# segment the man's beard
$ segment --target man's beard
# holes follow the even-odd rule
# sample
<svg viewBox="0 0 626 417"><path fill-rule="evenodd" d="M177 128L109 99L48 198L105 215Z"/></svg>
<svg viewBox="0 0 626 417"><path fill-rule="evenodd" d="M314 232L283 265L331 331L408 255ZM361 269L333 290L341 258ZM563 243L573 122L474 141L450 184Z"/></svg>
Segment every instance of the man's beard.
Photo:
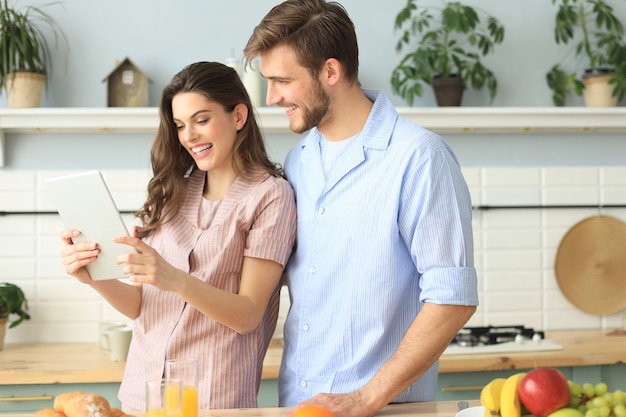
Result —
<svg viewBox="0 0 626 417"><path fill-rule="evenodd" d="M293 132L297 133L303 133L319 125L327 115L331 102L331 98L322 87L320 82L316 79L315 85L312 88L313 95L312 106L305 108L301 108L303 125Z"/></svg>

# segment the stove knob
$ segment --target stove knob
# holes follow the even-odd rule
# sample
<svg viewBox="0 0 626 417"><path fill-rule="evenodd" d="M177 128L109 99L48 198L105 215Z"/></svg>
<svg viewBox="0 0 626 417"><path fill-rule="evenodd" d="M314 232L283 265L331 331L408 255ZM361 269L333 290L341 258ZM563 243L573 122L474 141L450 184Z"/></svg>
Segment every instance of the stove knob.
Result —
<svg viewBox="0 0 626 417"><path fill-rule="evenodd" d="M516 344L520 344L520 345L524 343L524 338L521 334L517 334L515 337L514 341Z"/></svg>
<svg viewBox="0 0 626 417"><path fill-rule="evenodd" d="M534 333L532 339L533 342L537 344L541 343L542 339L541 335L537 333Z"/></svg>

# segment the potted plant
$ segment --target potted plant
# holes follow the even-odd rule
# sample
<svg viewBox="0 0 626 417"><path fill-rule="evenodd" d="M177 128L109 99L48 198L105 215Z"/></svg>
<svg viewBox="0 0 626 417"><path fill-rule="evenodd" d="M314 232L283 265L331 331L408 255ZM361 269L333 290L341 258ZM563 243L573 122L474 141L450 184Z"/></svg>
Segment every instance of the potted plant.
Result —
<svg viewBox="0 0 626 417"><path fill-rule="evenodd" d="M17 315L17 319L10 321L9 328L13 328L19 325L25 320L29 320L31 316L27 313L28 307L27 300L24 293L20 287L11 283L3 282L5 283L0 283L0 350L2 350L4 345L4 337L8 321L11 315Z"/></svg>
<svg viewBox="0 0 626 417"><path fill-rule="evenodd" d="M51 73L52 65L50 46L48 42L49 34L53 35L56 44L61 40L66 48L68 44L65 34L50 15L43 11L42 7L29 6L19 10L9 5L8 0L0 0L0 85L7 93L9 107L40 107L47 76ZM23 84L37 89L25 93L25 100L16 95L21 89ZM43 7L58 3L52 2L43 6Z"/></svg>
<svg viewBox="0 0 626 417"><path fill-rule="evenodd" d="M438 105L460 105L463 90L467 85L477 90L487 86L492 101L497 91L497 81L494 73L483 65L480 58L494 52L495 46L503 41L505 32L504 27L496 18L479 9L464 5L459 2L443 2L443 8L434 8L440 13L436 16L427 8L418 7L417 0L408 0L406 5L400 10L395 19L394 30L403 30L395 48L399 52L406 46L409 50L392 72L391 83L393 92L401 96L409 105L413 104L415 98L422 95L422 83L433 86ZM442 96L438 96L437 84L456 84L460 89L453 103L444 102ZM481 21L480 15L484 16L486 24ZM419 37L416 45L413 41L415 37Z"/></svg>
<svg viewBox="0 0 626 417"><path fill-rule="evenodd" d="M623 24L613 11L612 7L603 0L552 0L552 4L559 4L555 19L555 39L557 43L567 44L571 41L577 41L565 57L573 61L574 70L569 72L563 68L564 61L553 66L546 76L548 85L553 92L552 98L556 107L565 105L566 94L573 90L578 96L583 95L587 106L613 106L626 95L626 47ZM606 91L610 101L597 104L590 102L597 87Z"/></svg>

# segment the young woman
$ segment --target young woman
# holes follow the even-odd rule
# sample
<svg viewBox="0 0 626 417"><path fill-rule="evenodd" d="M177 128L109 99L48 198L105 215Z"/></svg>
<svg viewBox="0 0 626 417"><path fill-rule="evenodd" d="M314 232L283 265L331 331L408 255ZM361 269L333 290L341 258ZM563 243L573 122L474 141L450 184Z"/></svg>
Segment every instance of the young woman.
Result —
<svg viewBox="0 0 626 417"><path fill-rule="evenodd" d="M293 191L282 175L282 169L269 160L250 100L236 72L221 63L201 62L189 65L176 75L164 90L160 105L160 124L151 152L153 176L148 186L148 199L136 215L144 222L133 237L119 237L116 241L136 249L118 258L130 275L130 284L115 280L93 282L84 267L98 256L97 242L73 244L72 239L81 231L67 230L61 233L65 244L62 256L66 272L93 287L114 307L134 321L133 336L119 396L124 411L145 411L145 381L162 377L166 360L173 358L198 358L200 366L199 403L201 409L255 407L264 357L276 325L281 274L295 242L295 205Z"/></svg>

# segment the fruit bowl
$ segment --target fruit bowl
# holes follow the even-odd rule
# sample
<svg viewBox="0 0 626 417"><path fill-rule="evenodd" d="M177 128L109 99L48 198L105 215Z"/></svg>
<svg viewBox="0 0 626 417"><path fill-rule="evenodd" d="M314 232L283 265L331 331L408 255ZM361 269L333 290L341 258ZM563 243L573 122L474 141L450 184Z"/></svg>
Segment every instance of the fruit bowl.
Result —
<svg viewBox="0 0 626 417"><path fill-rule="evenodd" d="M484 407L482 406L474 406L476 407L472 407L466 408L458 412L455 417L484 417Z"/></svg>

